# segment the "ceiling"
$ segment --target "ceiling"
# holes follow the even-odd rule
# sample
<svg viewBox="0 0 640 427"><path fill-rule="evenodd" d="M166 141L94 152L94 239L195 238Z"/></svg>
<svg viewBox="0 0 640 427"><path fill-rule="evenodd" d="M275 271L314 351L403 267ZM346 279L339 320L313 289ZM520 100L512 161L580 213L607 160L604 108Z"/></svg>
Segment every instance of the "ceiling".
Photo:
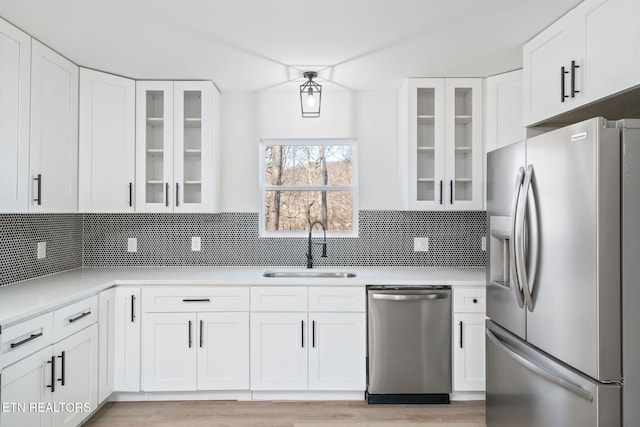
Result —
<svg viewBox="0 0 640 427"><path fill-rule="evenodd" d="M138 79L211 79L222 92L253 91L301 83L304 70L320 71L320 83L352 90L397 89L405 77L483 77L519 68L522 64L521 45L581 1L576 0L326 0L319 2L290 0L1 0L0 16L7 20L80 65Z"/></svg>

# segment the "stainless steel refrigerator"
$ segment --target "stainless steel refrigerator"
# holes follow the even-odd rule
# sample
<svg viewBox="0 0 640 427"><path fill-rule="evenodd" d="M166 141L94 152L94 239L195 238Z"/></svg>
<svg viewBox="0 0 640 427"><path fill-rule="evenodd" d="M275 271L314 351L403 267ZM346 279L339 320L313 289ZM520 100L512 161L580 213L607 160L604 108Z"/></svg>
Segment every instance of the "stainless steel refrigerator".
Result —
<svg viewBox="0 0 640 427"><path fill-rule="evenodd" d="M640 120L608 121L602 118L594 118L490 152L487 156L487 213L489 234L487 280L487 426L570 427L628 427L640 425Z"/></svg>

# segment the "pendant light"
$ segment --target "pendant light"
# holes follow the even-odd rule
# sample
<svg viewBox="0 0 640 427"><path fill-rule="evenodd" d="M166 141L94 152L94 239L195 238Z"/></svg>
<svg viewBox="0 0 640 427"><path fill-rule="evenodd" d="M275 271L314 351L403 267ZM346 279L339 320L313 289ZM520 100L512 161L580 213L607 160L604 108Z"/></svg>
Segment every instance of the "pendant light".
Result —
<svg viewBox="0 0 640 427"><path fill-rule="evenodd" d="M316 118L320 116L320 110L322 86L314 82L313 79L317 77L317 72L304 72L303 76L309 80L300 86L300 95L302 115L303 118Z"/></svg>

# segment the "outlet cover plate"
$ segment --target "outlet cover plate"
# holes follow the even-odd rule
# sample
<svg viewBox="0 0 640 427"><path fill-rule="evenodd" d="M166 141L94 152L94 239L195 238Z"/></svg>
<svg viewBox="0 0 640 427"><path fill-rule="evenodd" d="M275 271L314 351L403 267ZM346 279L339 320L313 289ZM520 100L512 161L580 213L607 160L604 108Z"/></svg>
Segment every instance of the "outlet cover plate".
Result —
<svg viewBox="0 0 640 427"><path fill-rule="evenodd" d="M201 237L195 236L194 235L191 239L191 250L194 251L201 251Z"/></svg>
<svg viewBox="0 0 640 427"><path fill-rule="evenodd" d="M137 252L137 238L133 237L134 238L128 238L127 241L127 252Z"/></svg>
<svg viewBox="0 0 640 427"><path fill-rule="evenodd" d="M37 259L41 259L46 258L46 242L38 242L37 245Z"/></svg>
<svg viewBox="0 0 640 427"><path fill-rule="evenodd" d="M429 238L427 237L415 237L414 240L414 252L425 252L429 251Z"/></svg>

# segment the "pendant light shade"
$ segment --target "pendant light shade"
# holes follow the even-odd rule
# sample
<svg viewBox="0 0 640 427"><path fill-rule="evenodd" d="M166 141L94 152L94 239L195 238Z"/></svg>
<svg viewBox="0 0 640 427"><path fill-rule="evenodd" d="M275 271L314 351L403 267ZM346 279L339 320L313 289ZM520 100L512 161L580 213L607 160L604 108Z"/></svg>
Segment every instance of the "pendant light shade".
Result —
<svg viewBox="0 0 640 427"><path fill-rule="evenodd" d="M313 79L317 77L317 72L304 72L303 76L309 80L300 86L300 95L302 115L303 118L316 118L320 116L322 86L314 82Z"/></svg>

